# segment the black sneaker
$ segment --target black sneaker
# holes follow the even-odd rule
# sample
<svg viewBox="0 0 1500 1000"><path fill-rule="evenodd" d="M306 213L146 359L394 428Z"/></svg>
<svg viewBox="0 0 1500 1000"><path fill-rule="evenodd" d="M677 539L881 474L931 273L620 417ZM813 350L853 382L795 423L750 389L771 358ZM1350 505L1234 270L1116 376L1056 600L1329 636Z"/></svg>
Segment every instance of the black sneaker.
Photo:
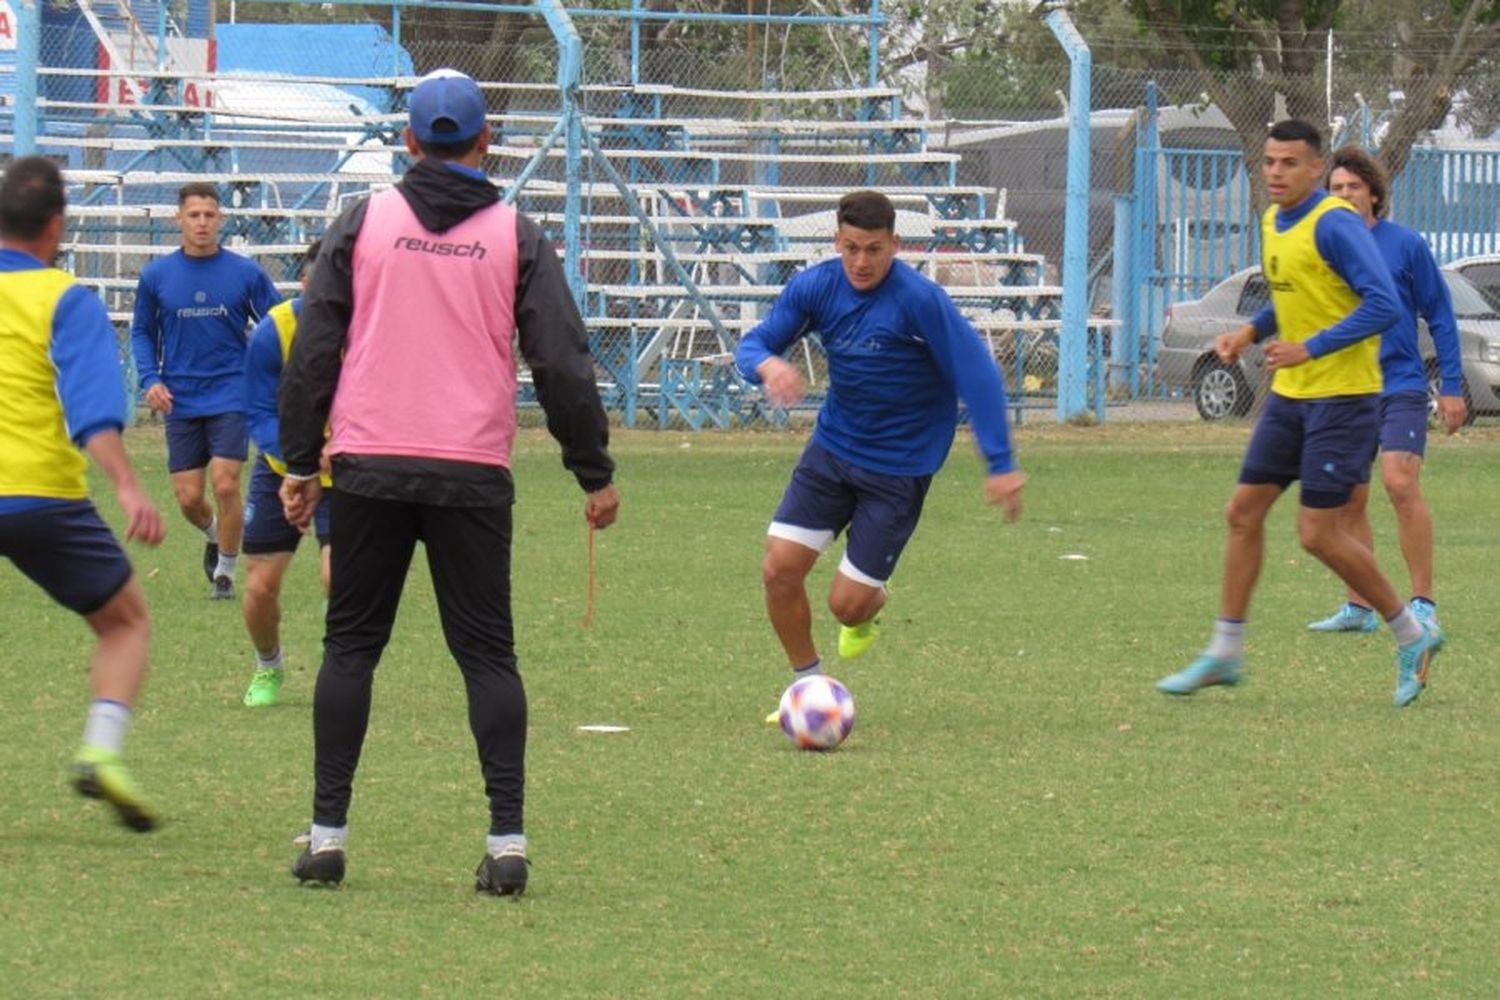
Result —
<svg viewBox="0 0 1500 1000"><path fill-rule="evenodd" d="M233 580L227 576L215 576L213 580L210 600L232 600L235 596Z"/></svg>
<svg viewBox="0 0 1500 1000"><path fill-rule="evenodd" d="M518 896L524 893L528 879L530 863L526 856L525 849L517 845L511 845L502 849L498 855L485 855L476 870L475 890L479 892L489 893L499 896Z"/></svg>
<svg viewBox="0 0 1500 1000"><path fill-rule="evenodd" d="M210 541L205 543L203 562L203 569L208 580L212 583L215 579L215 572L218 563L219 549L216 542Z"/></svg>
<svg viewBox="0 0 1500 1000"><path fill-rule="evenodd" d="M309 845L292 865L292 874L303 883L311 881L326 885L336 886L342 882L345 872L346 859L342 838L333 837L325 841L316 851Z"/></svg>

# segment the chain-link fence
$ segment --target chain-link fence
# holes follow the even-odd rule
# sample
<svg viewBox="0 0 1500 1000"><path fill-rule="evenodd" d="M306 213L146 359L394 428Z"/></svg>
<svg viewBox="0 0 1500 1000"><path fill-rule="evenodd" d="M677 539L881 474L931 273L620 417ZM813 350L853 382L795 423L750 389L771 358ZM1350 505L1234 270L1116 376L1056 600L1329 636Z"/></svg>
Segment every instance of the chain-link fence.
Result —
<svg viewBox="0 0 1500 1000"><path fill-rule="evenodd" d="M946 285L994 349L1017 405L1056 408L1070 111L1086 102L1068 91L1068 57L1038 21L984 8L989 21L938 20L952 5L891 9L873 33L869 6L771 0L751 6L630 0L597 3L574 19L583 45L580 87L569 102L558 88L559 45L542 15L421 6L72 0L42 7L35 107L19 104L22 62L4 40L15 0L0 3L0 95L11 134L34 128L38 148L67 166L73 185L67 264L99 288L123 323L142 263L176 246L175 189L188 178L209 178L223 193L228 244L259 259L289 292L300 251L352 199L395 181L409 163L402 134L405 95L420 73L450 65L483 82L498 137L485 166L502 184L524 177L515 199L569 252L610 401L623 421L701 426L778 419L721 362L791 272L831 250L831 205L850 187L881 186L896 201L907 259ZM1380 55L1374 34L1354 35L1294 66L1197 70L1184 50L1083 3L1074 17L1092 49L1086 371L1089 405L1191 391L1161 379L1157 356L1167 303L1200 294L1257 258L1258 172L1252 168L1265 123L1293 113L1328 126L1330 139L1381 146L1403 170L1396 201L1451 256L1497 246L1496 163L1481 147L1496 122L1496 75L1486 56L1441 86L1401 68L1398 51ZM558 124L573 109L602 156L569 151ZM815 383L824 372L815 342L801 357ZM1462 162L1433 147L1479 149Z"/></svg>

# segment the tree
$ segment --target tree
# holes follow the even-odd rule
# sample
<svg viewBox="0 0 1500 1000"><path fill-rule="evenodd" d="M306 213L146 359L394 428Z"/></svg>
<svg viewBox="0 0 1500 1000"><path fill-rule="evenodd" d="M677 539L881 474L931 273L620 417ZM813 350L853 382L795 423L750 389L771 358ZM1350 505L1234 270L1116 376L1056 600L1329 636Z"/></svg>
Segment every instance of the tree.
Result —
<svg viewBox="0 0 1500 1000"><path fill-rule="evenodd" d="M1319 0L1125 0L1136 17L1173 57L1192 70L1201 89L1226 114L1244 140L1248 159L1258 160L1265 123L1283 114L1325 124L1328 116L1323 74L1330 31L1335 33L1341 17L1380 17L1389 32L1394 17L1396 47L1386 47L1392 86L1406 95L1381 141L1379 155L1394 175L1404 166L1413 144L1442 123L1451 109L1459 79L1500 52L1500 0ZM1403 49L1398 42L1404 32L1410 42L1420 30L1425 47Z"/></svg>

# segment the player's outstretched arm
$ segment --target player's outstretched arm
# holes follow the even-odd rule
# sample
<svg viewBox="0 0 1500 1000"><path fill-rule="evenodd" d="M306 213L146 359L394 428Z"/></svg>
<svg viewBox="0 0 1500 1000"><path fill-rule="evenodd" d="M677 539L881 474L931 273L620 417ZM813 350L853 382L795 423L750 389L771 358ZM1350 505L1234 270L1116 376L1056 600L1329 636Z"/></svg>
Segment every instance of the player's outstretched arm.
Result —
<svg viewBox="0 0 1500 1000"><path fill-rule="evenodd" d="M93 461L110 480L126 520L125 536L127 540L137 540L152 546L159 545L165 536L165 523L159 511L141 488L127 457L119 430L105 429L92 434L87 440L85 447Z"/></svg>

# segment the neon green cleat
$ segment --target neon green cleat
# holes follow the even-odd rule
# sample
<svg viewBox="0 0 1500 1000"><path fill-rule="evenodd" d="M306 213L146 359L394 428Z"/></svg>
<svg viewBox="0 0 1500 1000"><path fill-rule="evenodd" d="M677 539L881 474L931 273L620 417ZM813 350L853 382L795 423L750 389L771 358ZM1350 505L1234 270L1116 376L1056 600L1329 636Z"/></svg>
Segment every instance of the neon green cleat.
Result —
<svg viewBox="0 0 1500 1000"><path fill-rule="evenodd" d="M853 626L841 625L838 637L838 649L840 658L848 660L856 658L867 652L877 639L879 631L878 620L872 619L859 625Z"/></svg>
<svg viewBox="0 0 1500 1000"><path fill-rule="evenodd" d="M766 725L777 726L780 724L780 712L778 707L778 710L774 711L765 717L764 721Z"/></svg>
<svg viewBox="0 0 1500 1000"><path fill-rule="evenodd" d="M249 687L243 698L243 703L248 707L267 707L276 705L284 677L284 671L272 669L257 669L254 673Z"/></svg>
<svg viewBox="0 0 1500 1000"><path fill-rule="evenodd" d="M74 763L75 774L74 785L77 791L84 796L105 801L115 809L122 823L136 832L151 832L158 823L142 801L118 753L93 746L86 745L79 750Z"/></svg>

